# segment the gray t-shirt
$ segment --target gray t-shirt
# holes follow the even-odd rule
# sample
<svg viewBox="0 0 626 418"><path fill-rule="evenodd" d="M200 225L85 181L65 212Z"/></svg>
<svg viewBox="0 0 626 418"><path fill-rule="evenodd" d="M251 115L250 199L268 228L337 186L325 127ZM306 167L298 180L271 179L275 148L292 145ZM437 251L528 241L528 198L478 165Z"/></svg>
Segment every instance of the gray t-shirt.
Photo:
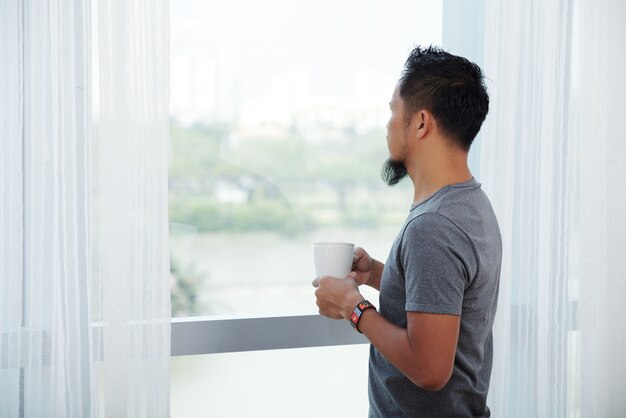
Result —
<svg viewBox="0 0 626 418"><path fill-rule="evenodd" d="M413 206L403 227L393 244L382 274L380 294L380 314L398 326L407 328L407 311L460 315L460 329L452 376L444 388L435 393L418 388L371 345L370 354L369 383L370 418L379 417L490 417L490 411L486 404L492 364L492 327L496 310L501 263L502 245L498 224L489 200L474 178L466 182L446 186L427 199Z"/></svg>

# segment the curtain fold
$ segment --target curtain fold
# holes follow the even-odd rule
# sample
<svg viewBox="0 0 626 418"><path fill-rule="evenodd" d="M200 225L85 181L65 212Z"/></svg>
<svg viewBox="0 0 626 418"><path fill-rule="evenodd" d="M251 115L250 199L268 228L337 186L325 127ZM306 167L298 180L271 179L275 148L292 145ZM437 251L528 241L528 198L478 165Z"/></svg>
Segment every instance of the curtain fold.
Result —
<svg viewBox="0 0 626 418"><path fill-rule="evenodd" d="M49 416L77 417L92 416L164 417L169 415L169 271L167 205L168 108L168 25L166 1L113 2L5 0L0 6L0 245L0 416L30 417Z"/></svg>
<svg viewBox="0 0 626 418"><path fill-rule="evenodd" d="M626 295L626 136L623 119L626 112L626 56L623 49L626 44L626 3L616 1L588 2L581 2L575 19L578 35L577 68L573 82L579 87L576 92L573 119L579 138L580 160L580 258L579 293L580 369L582 417L623 417L626 409L623 384L626 373L626 305L623 300Z"/></svg>
<svg viewBox="0 0 626 418"><path fill-rule="evenodd" d="M84 145L87 139L85 120L85 90L77 88L85 85L86 63L77 56L77 50L84 49L85 27L82 20L85 10L80 3L62 2L37 3L12 1L2 3L3 86L2 103L2 152L0 188L3 212L1 216L2 265L0 308L2 316L0 334L3 363L0 397L1 416L49 416L84 416L89 414L91 370L89 327L86 319L89 303L88 293L87 196L85 168L88 158Z"/></svg>
<svg viewBox="0 0 626 418"><path fill-rule="evenodd" d="M107 411L107 416L164 416L169 413L169 324L170 318L167 192L169 100L168 71L169 43L167 1L141 1L125 2L104 0L96 3L97 29L94 33L94 117L92 149L94 164L93 186L98 192L99 205L93 211L98 220L93 226L94 255L98 262L93 271L95 282L99 284L94 293L94 316L104 321L103 331L95 340L104 360L99 371L107 391L101 396L96 396L94 403Z"/></svg>
<svg viewBox="0 0 626 418"><path fill-rule="evenodd" d="M617 377L626 375L623 353L626 346L621 331L626 330L626 313L618 298L625 292L626 270L618 260L626 245L626 201L624 197L626 138L618 117L626 111L624 81L626 62L620 48L626 39L619 22L624 22L626 6L618 2L564 1L486 1L485 71L491 95L490 113L484 126L480 156L481 180L492 201L501 226L504 250L498 315L494 327L494 363L489 401L495 417L618 417L626 408Z"/></svg>

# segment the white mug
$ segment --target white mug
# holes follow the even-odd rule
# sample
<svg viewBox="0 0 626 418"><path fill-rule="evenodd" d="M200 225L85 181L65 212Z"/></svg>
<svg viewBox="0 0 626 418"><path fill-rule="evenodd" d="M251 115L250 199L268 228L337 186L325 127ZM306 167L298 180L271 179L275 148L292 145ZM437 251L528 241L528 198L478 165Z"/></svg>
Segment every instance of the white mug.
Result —
<svg viewBox="0 0 626 418"><path fill-rule="evenodd" d="M316 277L329 276L343 278L349 274L352 270L353 256L355 247L353 243L331 242L314 242L314 257Z"/></svg>

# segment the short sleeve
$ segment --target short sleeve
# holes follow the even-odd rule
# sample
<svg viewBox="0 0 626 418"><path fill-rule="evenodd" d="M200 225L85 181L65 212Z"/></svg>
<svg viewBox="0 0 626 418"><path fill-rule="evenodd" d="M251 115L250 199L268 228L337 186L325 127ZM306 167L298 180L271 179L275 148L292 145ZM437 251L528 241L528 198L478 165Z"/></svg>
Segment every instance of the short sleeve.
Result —
<svg viewBox="0 0 626 418"><path fill-rule="evenodd" d="M401 262L405 277L406 311L461 315L464 293L475 273L477 263L474 251L468 237L451 220L437 213L424 213L409 222L404 232L401 245Z"/></svg>

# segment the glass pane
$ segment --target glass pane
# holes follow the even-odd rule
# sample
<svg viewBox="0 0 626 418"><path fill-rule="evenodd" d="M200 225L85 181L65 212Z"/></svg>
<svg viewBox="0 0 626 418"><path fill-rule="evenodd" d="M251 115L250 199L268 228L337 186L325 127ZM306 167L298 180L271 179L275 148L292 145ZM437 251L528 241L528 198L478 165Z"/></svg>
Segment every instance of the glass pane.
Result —
<svg viewBox="0 0 626 418"><path fill-rule="evenodd" d="M250 315L317 313L311 282L313 278L312 243L317 240L349 241L367 249L373 257L383 260L410 207L411 195L409 181L391 190L379 180L380 167L388 155L385 126L388 116L388 102L408 52L414 44L441 44L441 1L400 0L391 7L384 2L342 1L297 2L240 0L229 2L195 2L178 0L171 3L171 127L170 211L173 315L237 314Z"/></svg>
<svg viewBox="0 0 626 418"><path fill-rule="evenodd" d="M368 412L367 386L369 345L364 345L282 350L176 357L171 358L171 418L218 417L228 418L251 417L292 418L343 417L366 417Z"/></svg>

